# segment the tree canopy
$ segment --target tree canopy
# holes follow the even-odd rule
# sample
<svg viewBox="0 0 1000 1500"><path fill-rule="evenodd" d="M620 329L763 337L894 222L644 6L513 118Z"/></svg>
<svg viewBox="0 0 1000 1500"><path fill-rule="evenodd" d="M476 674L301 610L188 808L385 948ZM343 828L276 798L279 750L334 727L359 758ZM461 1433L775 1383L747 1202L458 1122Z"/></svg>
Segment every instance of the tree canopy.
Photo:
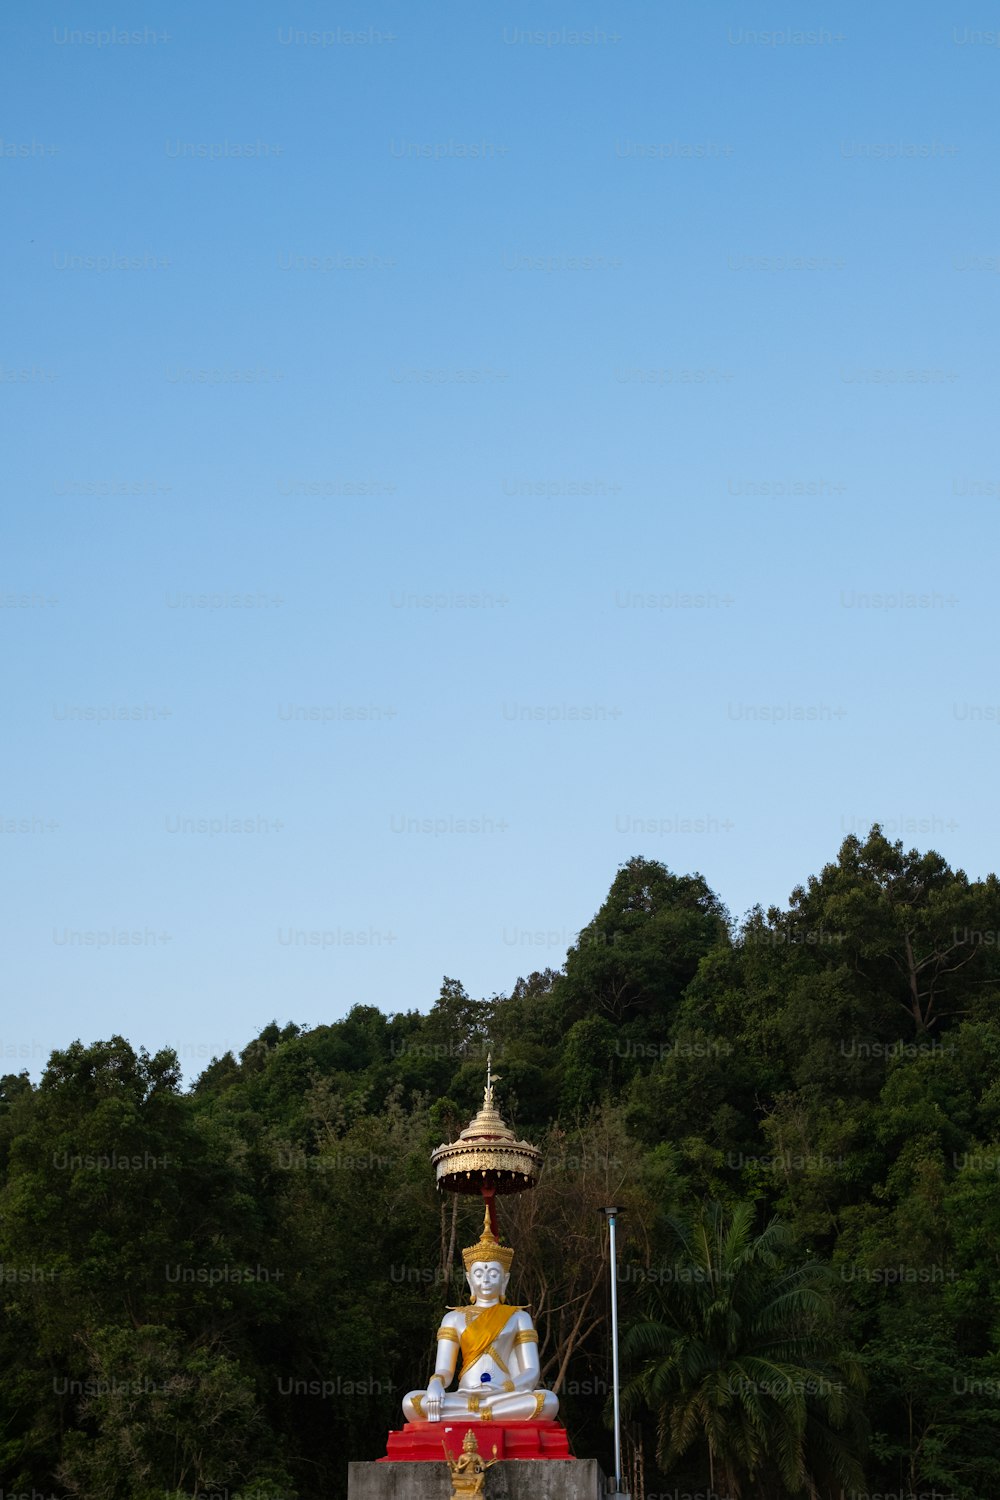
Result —
<svg viewBox="0 0 1000 1500"><path fill-rule="evenodd" d="M842 1493L939 1493L963 1500L1000 1495L1000 882L970 879L933 851L905 850L875 827L776 906L734 923L700 874L676 874L654 860L630 858L557 969L524 975L507 995L473 998L455 977L391 1015L366 1005L320 1027L275 1020L184 1088L175 1054L137 1050L124 1038L66 1041L35 1084L23 1073L0 1081L0 1488L90 1500L157 1500L223 1490L260 1500L342 1500L348 1460L379 1457L405 1392L428 1377L439 1311L462 1296L457 1249L479 1231L475 1202L435 1196L429 1152L464 1126L481 1101L486 1050L493 1048L505 1117L543 1149L546 1164L537 1190L500 1204L501 1227L516 1249L512 1292L535 1313L544 1379L557 1390L575 1453L611 1464L607 1245L599 1205L622 1203L619 1280L628 1404L623 1442L632 1493L716 1491L768 1500L841 1500Z"/></svg>

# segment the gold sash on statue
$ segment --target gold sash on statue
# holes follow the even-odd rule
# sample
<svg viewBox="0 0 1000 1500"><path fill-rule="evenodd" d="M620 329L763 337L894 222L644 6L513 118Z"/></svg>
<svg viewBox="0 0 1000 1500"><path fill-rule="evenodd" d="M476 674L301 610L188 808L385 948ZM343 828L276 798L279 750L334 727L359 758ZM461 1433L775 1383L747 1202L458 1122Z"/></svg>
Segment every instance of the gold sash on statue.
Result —
<svg viewBox="0 0 1000 1500"><path fill-rule="evenodd" d="M467 1314L467 1325L459 1336L464 1368L470 1367L487 1351L511 1318L519 1309L506 1304L497 1304L472 1316L470 1309L463 1309Z"/></svg>

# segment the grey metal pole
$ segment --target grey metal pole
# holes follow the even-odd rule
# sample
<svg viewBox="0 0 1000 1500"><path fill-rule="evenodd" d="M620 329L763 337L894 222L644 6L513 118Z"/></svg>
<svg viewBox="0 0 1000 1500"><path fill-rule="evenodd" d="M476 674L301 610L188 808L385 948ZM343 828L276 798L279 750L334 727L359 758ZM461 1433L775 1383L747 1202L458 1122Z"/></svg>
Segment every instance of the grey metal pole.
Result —
<svg viewBox="0 0 1000 1500"><path fill-rule="evenodd" d="M608 1219L610 1235L612 1347L615 1465L615 1494L622 1494L621 1430L620 1417L619 1343L618 1330L616 1225L616 1218L623 1210L615 1205L601 1209Z"/></svg>

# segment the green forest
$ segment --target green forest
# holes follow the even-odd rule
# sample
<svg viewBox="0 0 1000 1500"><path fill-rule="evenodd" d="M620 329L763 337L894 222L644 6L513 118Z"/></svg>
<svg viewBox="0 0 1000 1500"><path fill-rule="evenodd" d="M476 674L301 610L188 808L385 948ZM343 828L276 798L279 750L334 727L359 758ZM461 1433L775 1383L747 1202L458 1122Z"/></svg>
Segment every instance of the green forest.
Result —
<svg viewBox="0 0 1000 1500"><path fill-rule="evenodd" d="M609 1272L605 1203L618 1203L625 1485L638 1500L877 1500L998 1500L1000 1481L1000 881L970 879L935 852L907 851L875 826L776 906L734 921L704 879L637 856L623 865L561 967L522 976L509 994L472 998L456 978L392 1015L365 1004L327 1026L272 1022L239 1054L214 1059L188 1089L173 1051L150 1055L119 1036L54 1052L39 1082L11 1073L0 1084L0 1487L2 1494L94 1500L343 1500L349 1461L381 1457L406 1391L427 1384L441 1310L466 1298L459 1252L483 1223L479 1200L437 1194L429 1154L460 1131L480 1106L489 1050L503 1117L546 1158L538 1188L497 1203L502 1234L516 1251L509 1295L536 1318L544 1383L557 1392L574 1452L612 1470Z"/></svg>

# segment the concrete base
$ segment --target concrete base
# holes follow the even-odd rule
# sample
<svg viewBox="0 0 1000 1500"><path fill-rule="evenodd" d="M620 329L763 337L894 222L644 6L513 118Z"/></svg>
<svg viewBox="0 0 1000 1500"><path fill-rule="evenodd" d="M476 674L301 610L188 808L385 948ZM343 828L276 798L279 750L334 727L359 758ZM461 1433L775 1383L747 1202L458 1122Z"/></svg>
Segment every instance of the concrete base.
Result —
<svg viewBox="0 0 1000 1500"><path fill-rule="evenodd" d="M507 1460L493 1465L485 1474L485 1500L606 1500L607 1482L597 1460ZM450 1500L452 1492L450 1472L447 1463L417 1462L353 1462L348 1465L348 1500Z"/></svg>

